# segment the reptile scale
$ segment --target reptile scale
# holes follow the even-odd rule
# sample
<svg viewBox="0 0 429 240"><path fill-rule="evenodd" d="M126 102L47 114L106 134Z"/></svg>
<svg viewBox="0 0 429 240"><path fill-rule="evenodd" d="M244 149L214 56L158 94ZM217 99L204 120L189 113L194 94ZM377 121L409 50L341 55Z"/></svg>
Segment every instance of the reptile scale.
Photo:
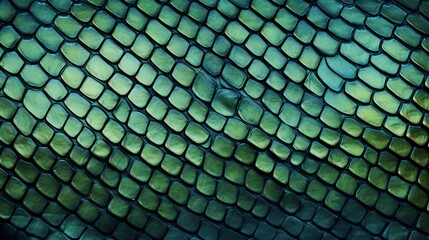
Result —
<svg viewBox="0 0 429 240"><path fill-rule="evenodd" d="M84 0L0 0L0 239L117 239L121 240L148 239L219 239L224 240L257 239L265 240L302 239L308 240L351 239L429 240L429 1L423 0L307 0Z"/></svg>

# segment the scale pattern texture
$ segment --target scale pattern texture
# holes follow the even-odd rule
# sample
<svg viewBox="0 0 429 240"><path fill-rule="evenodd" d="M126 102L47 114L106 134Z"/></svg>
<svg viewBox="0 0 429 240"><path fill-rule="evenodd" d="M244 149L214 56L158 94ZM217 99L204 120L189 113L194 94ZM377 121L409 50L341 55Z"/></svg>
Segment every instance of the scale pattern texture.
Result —
<svg viewBox="0 0 429 240"><path fill-rule="evenodd" d="M381 1L377 0L322 0L316 1L286 0L175 0L167 1L145 0L0 0L0 234L3 239L262 239L429 239L429 135L429 2L412 0Z"/></svg>

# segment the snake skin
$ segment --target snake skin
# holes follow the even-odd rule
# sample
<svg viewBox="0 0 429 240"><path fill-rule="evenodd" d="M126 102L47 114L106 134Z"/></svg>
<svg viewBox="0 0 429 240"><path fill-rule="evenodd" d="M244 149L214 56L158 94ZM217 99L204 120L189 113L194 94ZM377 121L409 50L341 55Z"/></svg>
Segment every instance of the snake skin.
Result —
<svg viewBox="0 0 429 240"><path fill-rule="evenodd" d="M429 155L428 150L429 112L429 1L329 0L310 1L292 0L173 0L169 1L145 0L0 0L0 239L19 239L272 239L429 239Z"/></svg>

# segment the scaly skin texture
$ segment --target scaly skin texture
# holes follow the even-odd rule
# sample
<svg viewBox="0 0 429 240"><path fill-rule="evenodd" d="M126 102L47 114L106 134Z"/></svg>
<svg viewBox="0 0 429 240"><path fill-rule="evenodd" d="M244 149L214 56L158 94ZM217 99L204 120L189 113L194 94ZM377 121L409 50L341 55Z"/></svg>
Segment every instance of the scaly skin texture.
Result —
<svg viewBox="0 0 429 240"><path fill-rule="evenodd" d="M189 1L124 0L50 1L0 0L0 234L2 239L278 239L429 239L429 155L428 151L429 107L429 2L412 0L386 2L337 0L306 1L296 0L211 0Z"/></svg>

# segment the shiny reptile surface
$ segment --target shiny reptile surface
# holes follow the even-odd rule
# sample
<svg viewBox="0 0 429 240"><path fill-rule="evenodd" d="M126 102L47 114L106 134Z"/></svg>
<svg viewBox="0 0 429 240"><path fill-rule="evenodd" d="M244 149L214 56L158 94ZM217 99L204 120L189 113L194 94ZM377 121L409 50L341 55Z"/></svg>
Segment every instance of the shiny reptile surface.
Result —
<svg viewBox="0 0 429 240"><path fill-rule="evenodd" d="M303 239L429 239L429 155L428 150L429 112L429 2L413 0L382 1L376 0L322 0L316 1L286 0L170 0L92 0L82 1L60 0L0 0L0 239L260 239L264 240Z"/></svg>

